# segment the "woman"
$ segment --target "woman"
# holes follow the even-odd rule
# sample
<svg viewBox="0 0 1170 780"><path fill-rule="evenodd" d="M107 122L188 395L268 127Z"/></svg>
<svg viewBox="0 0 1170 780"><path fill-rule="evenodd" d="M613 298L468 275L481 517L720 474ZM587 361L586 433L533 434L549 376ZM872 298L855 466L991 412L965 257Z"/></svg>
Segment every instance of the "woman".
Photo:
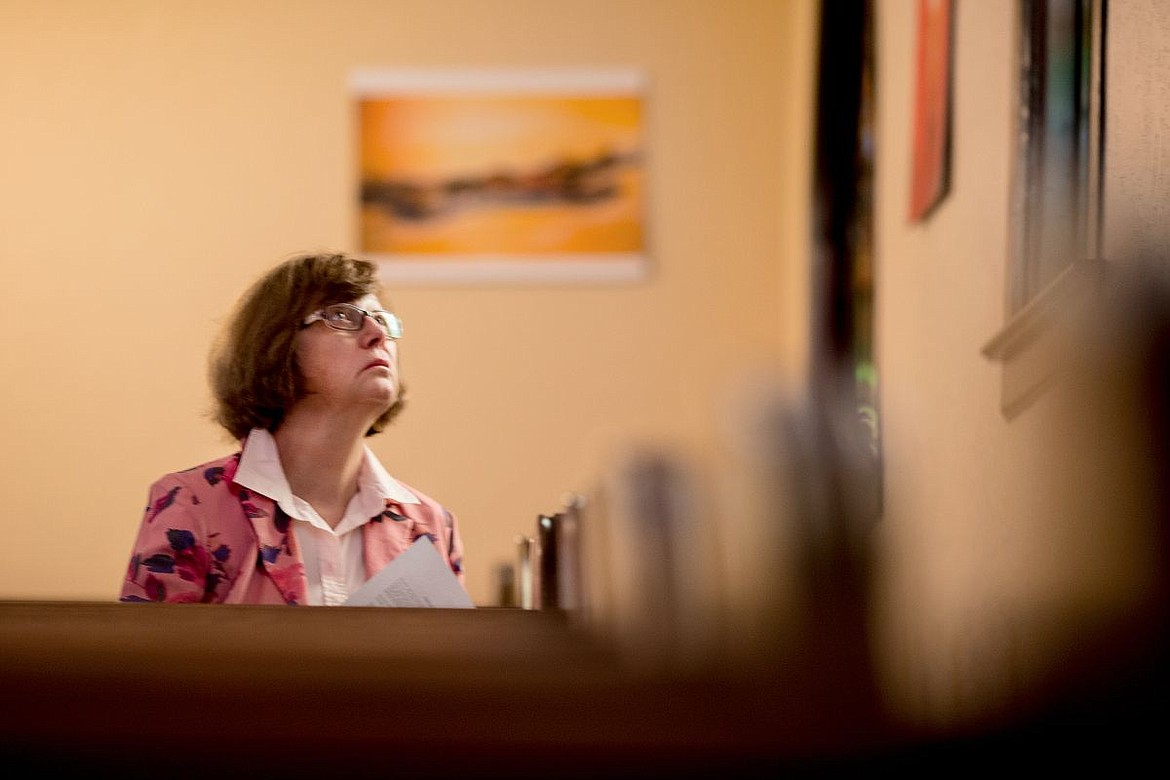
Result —
<svg viewBox="0 0 1170 780"><path fill-rule="evenodd" d="M241 300L210 365L217 420L243 447L236 454L161 478L153 485L122 590L122 601L338 605L379 569L425 535L434 543L462 584L462 546L455 518L437 502L390 477L362 440L383 430L404 406L396 352L402 323L380 303L374 265L345 255L301 255L284 262L256 282Z"/></svg>

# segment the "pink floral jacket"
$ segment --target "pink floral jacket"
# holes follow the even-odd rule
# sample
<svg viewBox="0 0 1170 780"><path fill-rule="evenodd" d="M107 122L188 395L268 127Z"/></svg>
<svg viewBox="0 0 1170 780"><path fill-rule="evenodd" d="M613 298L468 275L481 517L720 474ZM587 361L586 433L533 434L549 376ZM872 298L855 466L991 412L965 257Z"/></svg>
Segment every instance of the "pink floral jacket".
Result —
<svg viewBox="0 0 1170 780"><path fill-rule="evenodd" d="M238 453L188 470L164 476L151 486L148 503L121 591L121 602L146 601L304 605L307 587L302 560L288 517L273 501L233 482L241 457ZM432 499L408 487L419 499L419 504L402 504L388 499L384 512L362 526L366 575L371 576L424 535L429 537L439 551L445 551L451 568L462 584L462 545L454 516Z"/></svg>

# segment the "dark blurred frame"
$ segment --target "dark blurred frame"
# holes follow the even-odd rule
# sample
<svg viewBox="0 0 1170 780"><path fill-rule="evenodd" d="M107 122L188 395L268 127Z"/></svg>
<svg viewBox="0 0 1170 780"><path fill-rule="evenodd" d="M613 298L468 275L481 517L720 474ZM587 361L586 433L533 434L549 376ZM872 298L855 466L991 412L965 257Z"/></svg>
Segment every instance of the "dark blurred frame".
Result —
<svg viewBox="0 0 1170 780"><path fill-rule="evenodd" d="M1103 80L1102 55L1106 0L1021 0L1019 36L1020 86L1012 211L1013 245L1008 306L1012 315L1022 310L1074 263L1097 258L1100 205Z"/></svg>
<svg viewBox="0 0 1170 780"><path fill-rule="evenodd" d="M811 375L811 396L836 412L854 415L855 427L847 431L848 438L863 445L871 462L874 484L868 486L880 513L882 441L874 331L875 263L873 240L873 202L875 71L873 0L821 0L812 208Z"/></svg>
<svg viewBox="0 0 1170 780"><path fill-rule="evenodd" d="M1004 328L983 348L983 355L1004 365L1001 409L1006 418L1014 418L1040 396L1054 377L1051 365L1046 365L1043 344L1048 325L1074 299L1099 282L1105 262L1100 258L1105 87L1105 49L1108 0L1020 0L1018 46L1019 86L1012 185Z"/></svg>

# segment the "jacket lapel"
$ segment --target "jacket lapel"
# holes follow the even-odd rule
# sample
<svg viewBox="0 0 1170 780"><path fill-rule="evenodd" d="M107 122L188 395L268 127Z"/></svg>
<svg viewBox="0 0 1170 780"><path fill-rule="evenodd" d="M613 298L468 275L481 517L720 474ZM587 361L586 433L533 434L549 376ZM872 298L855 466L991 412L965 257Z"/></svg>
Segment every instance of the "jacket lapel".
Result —
<svg viewBox="0 0 1170 780"><path fill-rule="evenodd" d="M371 577L408 548L414 539L415 519L407 515L402 504L387 498L384 511L362 526L365 570L367 578Z"/></svg>
<svg viewBox="0 0 1170 780"><path fill-rule="evenodd" d="M272 580L287 604L298 605L306 603L307 585L302 559L290 526L290 519L271 499L233 483L233 488L245 515L250 521L255 532L258 546L258 565L262 565L268 575Z"/></svg>

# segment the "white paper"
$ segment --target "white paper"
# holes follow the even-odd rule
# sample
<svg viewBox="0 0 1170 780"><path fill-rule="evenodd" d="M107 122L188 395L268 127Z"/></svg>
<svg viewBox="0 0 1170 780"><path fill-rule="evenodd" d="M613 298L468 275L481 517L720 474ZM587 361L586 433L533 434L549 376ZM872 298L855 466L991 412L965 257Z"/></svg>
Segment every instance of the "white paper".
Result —
<svg viewBox="0 0 1170 780"><path fill-rule="evenodd" d="M350 596L343 606L425 607L430 608L474 608L472 601L430 539L423 536L404 552L385 566Z"/></svg>

